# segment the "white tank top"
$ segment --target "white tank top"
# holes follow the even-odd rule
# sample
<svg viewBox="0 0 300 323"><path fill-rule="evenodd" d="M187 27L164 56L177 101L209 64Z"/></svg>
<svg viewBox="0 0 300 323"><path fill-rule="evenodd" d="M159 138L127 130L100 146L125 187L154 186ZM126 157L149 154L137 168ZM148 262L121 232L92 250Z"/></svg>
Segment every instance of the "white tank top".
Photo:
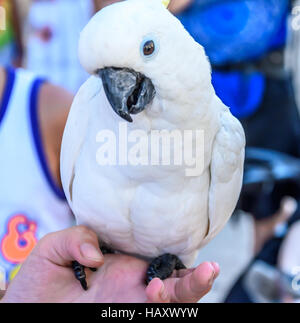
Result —
<svg viewBox="0 0 300 323"><path fill-rule="evenodd" d="M26 47L27 51L27 68L45 77L50 81L63 87L74 93L76 93L81 85L89 76L85 71L80 64L78 56L78 43L81 30L82 30L92 16L94 9L92 0L56 0L48 1L34 0L31 6L28 17L29 33Z"/></svg>
<svg viewBox="0 0 300 323"><path fill-rule="evenodd" d="M61 189L55 185L47 165L43 149L37 115L37 105L39 89L43 81L25 70L19 70L7 69L7 78L2 101L0 105L0 274L5 272L7 282L13 278L19 267L18 265L23 262L39 239L49 232L57 231L73 225L73 219Z"/></svg>

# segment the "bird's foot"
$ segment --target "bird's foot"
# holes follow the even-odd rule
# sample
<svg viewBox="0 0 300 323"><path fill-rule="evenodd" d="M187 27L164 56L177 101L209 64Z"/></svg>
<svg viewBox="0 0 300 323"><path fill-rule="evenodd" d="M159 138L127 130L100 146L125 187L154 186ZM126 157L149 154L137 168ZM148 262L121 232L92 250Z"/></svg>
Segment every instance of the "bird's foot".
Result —
<svg viewBox="0 0 300 323"><path fill-rule="evenodd" d="M73 261L72 263L72 267L75 277L80 283L82 287L85 291L89 288L88 287L86 279L85 267L78 262L77 261ZM113 250L106 246L105 246L100 247L100 248L103 255L108 254L113 254L114 252ZM91 271L96 272L97 270L97 268L89 268Z"/></svg>
<svg viewBox="0 0 300 323"><path fill-rule="evenodd" d="M186 268L182 262L177 256L170 254L165 254L163 255L158 257L153 260L148 267L146 281L148 285L153 278L159 278L163 280L171 276L174 270L186 269Z"/></svg>
<svg viewBox="0 0 300 323"><path fill-rule="evenodd" d="M101 245L101 246L100 248L103 255L108 254L114 254L115 252L115 251L106 245Z"/></svg>
<svg viewBox="0 0 300 323"><path fill-rule="evenodd" d="M86 278L85 269L85 267L76 261L73 261L72 264L72 268L74 272L75 277L80 283L82 287L85 291L88 289Z"/></svg>

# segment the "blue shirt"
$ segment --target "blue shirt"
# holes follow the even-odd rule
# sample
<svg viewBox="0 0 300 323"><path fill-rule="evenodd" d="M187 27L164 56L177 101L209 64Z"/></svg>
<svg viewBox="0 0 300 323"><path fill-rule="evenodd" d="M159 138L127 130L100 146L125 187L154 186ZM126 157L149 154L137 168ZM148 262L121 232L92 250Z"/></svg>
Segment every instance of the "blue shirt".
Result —
<svg viewBox="0 0 300 323"><path fill-rule="evenodd" d="M249 61L257 59L261 57L271 50L284 46L286 39L286 23L289 4L289 0L195 0L191 6L178 16L180 20L196 41L203 45L213 65L224 65L230 63L235 63ZM213 73L213 84L218 95L237 117L242 118L252 114L258 108L263 96L265 85L265 77L260 73L254 73L245 75L239 72L224 73L215 71Z"/></svg>

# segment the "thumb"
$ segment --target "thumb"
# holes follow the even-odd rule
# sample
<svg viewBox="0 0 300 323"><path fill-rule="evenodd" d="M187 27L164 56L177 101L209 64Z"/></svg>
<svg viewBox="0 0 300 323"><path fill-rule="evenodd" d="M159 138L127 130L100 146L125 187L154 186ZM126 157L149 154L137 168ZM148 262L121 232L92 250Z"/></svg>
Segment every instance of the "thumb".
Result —
<svg viewBox="0 0 300 323"><path fill-rule="evenodd" d="M100 250L97 235L91 230L83 226L74 226L74 227L61 231L49 234L39 241L38 245L32 250L32 255L38 256L39 258L43 258L59 266L69 266L71 262L75 260L87 267L99 268L103 264L104 258Z"/></svg>

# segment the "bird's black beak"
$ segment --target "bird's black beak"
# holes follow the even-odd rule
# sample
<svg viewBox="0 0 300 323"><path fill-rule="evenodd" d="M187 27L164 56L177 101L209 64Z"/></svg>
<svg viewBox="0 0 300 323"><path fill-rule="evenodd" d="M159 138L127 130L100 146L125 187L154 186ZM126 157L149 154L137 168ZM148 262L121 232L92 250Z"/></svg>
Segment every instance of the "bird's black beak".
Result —
<svg viewBox="0 0 300 323"><path fill-rule="evenodd" d="M147 105L152 101L155 95L155 89L150 79L132 69L108 67L99 70L98 73L102 80L103 85L107 98L115 112L124 119L129 122L133 121L130 114L136 114L144 110Z"/></svg>

